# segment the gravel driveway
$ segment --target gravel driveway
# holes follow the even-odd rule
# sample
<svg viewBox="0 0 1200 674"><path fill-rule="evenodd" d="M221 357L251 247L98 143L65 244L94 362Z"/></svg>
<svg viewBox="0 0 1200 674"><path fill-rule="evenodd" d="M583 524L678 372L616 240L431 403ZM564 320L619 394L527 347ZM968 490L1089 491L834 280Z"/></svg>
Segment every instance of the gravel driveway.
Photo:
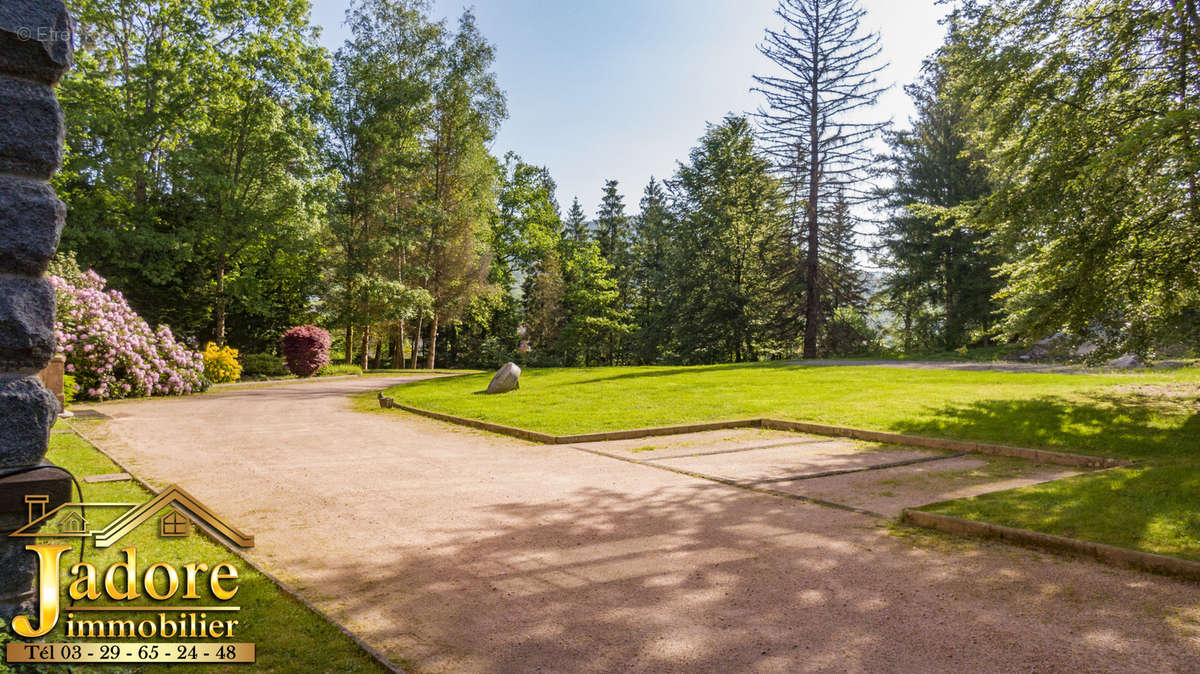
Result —
<svg viewBox="0 0 1200 674"><path fill-rule="evenodd" d="M403 414L365 414L352 411L345 395L399 383L403 377L368 377L241 389L182 399L106 403L95 408L114 418L95 432L100 444L146 479L158 485L176 482L256 538L253 558L379 650L424 669L449 672L800 671L1200 671L1200 585L987 543L890 534L887 521L865 515L764 495L561 446L534 445Z"/></svg>

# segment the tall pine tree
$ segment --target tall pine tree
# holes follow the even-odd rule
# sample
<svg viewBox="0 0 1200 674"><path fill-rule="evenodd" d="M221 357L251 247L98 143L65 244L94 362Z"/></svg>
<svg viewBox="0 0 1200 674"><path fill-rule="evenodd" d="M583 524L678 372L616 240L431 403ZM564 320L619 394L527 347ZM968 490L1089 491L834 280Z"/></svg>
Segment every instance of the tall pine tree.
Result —
<svg viewBox="0 0 1200 674"><path fill-rule="evenodd" d="M588 223L581 205L577 197L575 197L568 212L565 227L565 235L576 243L582 243L589 239L588 227Z"/></svg>
<svg viewBox="0 0 1200 674"><path fill-rule="evenodd" d="M668 206L666 193L661 182L652 177L646 186L640 204L641 212L635 220L634 236L631 251L632 258L631 285L633 320L635 328L631 358L640 365L658 362L669 346L673 321L668 306L672 285L669 255L673 248L673 238L676 220Z"/></svg>
<svg viewBox="0 0 1200 674"><path fill-rule="evenodd" d="M771 174L769 161L756 148L752 127L746 118L731 115L708 129L670 184L680 214L671 261L673 278L671 310L675 349L684 363L705 363L755 360L770 348L768 318L774 299L775 282L772 270L776 267L786 228L780 184Z"/></svg>
<svg viewBox="0 0 1200 674"><path fill-rule="evenodd" d="M595 222L595 237L599 252L612 268L612 277L616 284L619 305L624 311L629 303L630 266L631 260L630 247L631 222L624 209L623 197L618 190L617 180L607 180L604 187L602 200ZM623 342L621 332L612 332L608 338L608 356L610 364L615 364L621 353Z"/></svg>
<svg viewBox="0 0 1200 674"><path fill-rule="evenodd" d="M878 34L863 33L860 25L865 13L856 0L781 0L776 13L784 23L781 30L768 30L760 50L781 70L781 74L754 77L767 105L758 112L766 147L782 177L790 199L794 260L785 271L785 292L803 295L803 316L794 316L796 307L782 316L785 321L803 320L803 357L816 358L826 283L822 283L822 230L830 223L832 208L839 192L851 206L872 196L865 176L871 157L870 142L885 125L860 119L859 110L874 105L883 89L877 86L875 75L883 68L872 64L880 52Z"/></svg>
<svg viewBox="0 0 1200 674"><path fill-rule="evenodd" d="M892 134L890 163L894 182L886 194L892 215L881 229L889 271L885 284L889 305L903 317L927 304L937 308L940 347L951 350L964 345L971 333L985 333L994 320L993 296L1000 286L994 272L1000 261L983 232L971 228L958 217L956 207L987 195L989 191L985 169L970 154L966 133L966 111L962 103L945 93L943 71L938 63L931 60L921 81L905 89L917 108L911 129ZM908 346L914 346L909 314L904 337Z"/></svg>

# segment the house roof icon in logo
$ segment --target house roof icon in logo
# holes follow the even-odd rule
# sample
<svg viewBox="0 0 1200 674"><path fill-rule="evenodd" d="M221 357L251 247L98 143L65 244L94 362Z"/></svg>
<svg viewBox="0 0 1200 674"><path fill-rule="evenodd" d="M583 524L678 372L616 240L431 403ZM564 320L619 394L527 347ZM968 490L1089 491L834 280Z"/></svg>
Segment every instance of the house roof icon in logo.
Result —
<svg viewBox="0 0 1200 674"><path fill-rule="evenodd" d="M71 512L58 522L59 532L77 534L82 534L87 532L87 520L79 513L75 512Z"/></svg>
<svg viewBox="0 0 1200 674"><path fill-rule="evenodd" d="M65 507L83 507L118 506L123 504L99 503L68 503L31 521L24 527L12 533L11 537L67 537L91 536L97 549L109 547L143 523L164 509L172 507L177 511L184 511L198 524L202 525L240 547L249 548L254 546L254 537L243 533L220 518L207 507L177 485L171 485L146 502L136 506L124 505L128 510L112 521L100 531L88 532L83 516L72 512L66 515L60 524L60 533L38 532L38 528ZM71 522L71 527L78 526L78 530L63 528L67 522Z"/></svg>

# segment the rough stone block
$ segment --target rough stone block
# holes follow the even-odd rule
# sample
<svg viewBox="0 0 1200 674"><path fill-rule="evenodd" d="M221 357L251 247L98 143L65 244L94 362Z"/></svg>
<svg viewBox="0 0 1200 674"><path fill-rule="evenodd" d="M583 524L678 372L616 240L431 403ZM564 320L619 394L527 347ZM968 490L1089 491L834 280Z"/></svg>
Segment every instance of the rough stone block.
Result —
<svg viewBox="0 0 1200 674"><path fill-rule="evenodd" d="M0 617L6 626L10 624L13 617L17 615L36 615L37 606L35 580L38 565L36 555L24 549L34 539L18 538L10 539L4 536L0 541Z"/></svg>
<svg viewBox="0 0 1200 674"><path fill-rule="evenodd" d="M1121 356L1106 363L1106 366L1111 368L1124 369L1140 367L1144 365L1140 358L1137 355L1130 353Z"/></svg>
<svg viewBox="0 0 1200 674"><path fill-rule="evenodd" d="M40 180L0 174L0 273L5 273L40 276L45 272L49 260L53 257L65 220L66 208L48 184Z"/></svg>
<svg viewBox="0 0 1200 674"><path fill-rule="evenodd" d="M15 276L0 276L0 372L16 374L34 374L45 368L57 350L54 330L55 296L53 288L46 279Z"/></svg>
<svg viewBox="0 0 1200 674"><path fill-rule="evenodd" d="M0 376L0 433L0 468L35 465L41 461L47 449L51 428L57 416L58 404L53 394L45 388L36 376L23 377Z"/></svg>
<svg viewBox="0 0 1200 674"><path fill-rule="evenodd" d="M55 84L70 66L73 43L73 25L64 3L59 0L1 0L0 5L0 72L14 75L48 84Z"/></svg>
<svg viewBox="0 0 1200 674"><path fill-rule="evenodd" d="M63 114L53 90L50 86L6 76L0 76L0 173L10 173L47 180L54 174L61 162L65 127Z"/></svg>
<svg viewBox="0 0 1200 674"><path fill-rule="evenodd" d="M521 368L514 363L508 362L501 367L491 380L487 388L487 393L491 394L507 392L519 388L519 377L521 373Z"/></svg>

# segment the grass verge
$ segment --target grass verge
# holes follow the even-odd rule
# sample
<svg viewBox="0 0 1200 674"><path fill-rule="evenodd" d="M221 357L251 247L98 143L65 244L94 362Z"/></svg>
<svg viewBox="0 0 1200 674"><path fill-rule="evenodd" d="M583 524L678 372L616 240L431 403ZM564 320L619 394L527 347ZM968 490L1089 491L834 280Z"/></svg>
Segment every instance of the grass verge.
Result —
<svg viewBox="0 0 1200 674"><path fill-rule="evenodd" d="M519 390L498 396L483 395L490 375L482 374L418 382L391 388L386 394L410 406L558 435L753 417L772 417L895 432L1067 451L1137 460L1139 466L1104 471L1031 487L927 506L936 512L1200 561L1200 511L1194 506L1200 489L1200 368L1105 374L1060 374L860 367L811 367L800 364L738 364L710 366L526 370Z"/></svg>
<svg viewBox="0 0 1200 674"><path fill-rule="evenodd" d="M124 558L117 548L136 546L141 570L152 562L164 562L176 567L188 562L206 562L211 566L227 561L238 567L240 582L235 604L241 607L236 641L256 642L257 662L248 669L246 665L183 665L184 670L213 672L312 672L327 671L350 672L383 672L388 671L329 621L286 594L269 579L251 568L230 551L197 530L185 539L159 539L152 520L122 538L121 545L99 550L89 545L84 552L84 560L102 569ZM53 433L47 458L82 478L89 475L121 472L119 468L88 442L74 433ZM133 481L82 484L84 501L92 502L141 503L151 494ZM158 672L177 671L179 665L75 665L57 668L39 667L38 671L77 672ZM67 586L69 566L79 560L77 548L63 555L63 588ZM64 638L61 622L45 641L85 641ZM212 601L206 584L200 583L201 602ZM180 641L176 639L155 639L149 641ZM0 663L0 671L9 671Z"/></svg>

